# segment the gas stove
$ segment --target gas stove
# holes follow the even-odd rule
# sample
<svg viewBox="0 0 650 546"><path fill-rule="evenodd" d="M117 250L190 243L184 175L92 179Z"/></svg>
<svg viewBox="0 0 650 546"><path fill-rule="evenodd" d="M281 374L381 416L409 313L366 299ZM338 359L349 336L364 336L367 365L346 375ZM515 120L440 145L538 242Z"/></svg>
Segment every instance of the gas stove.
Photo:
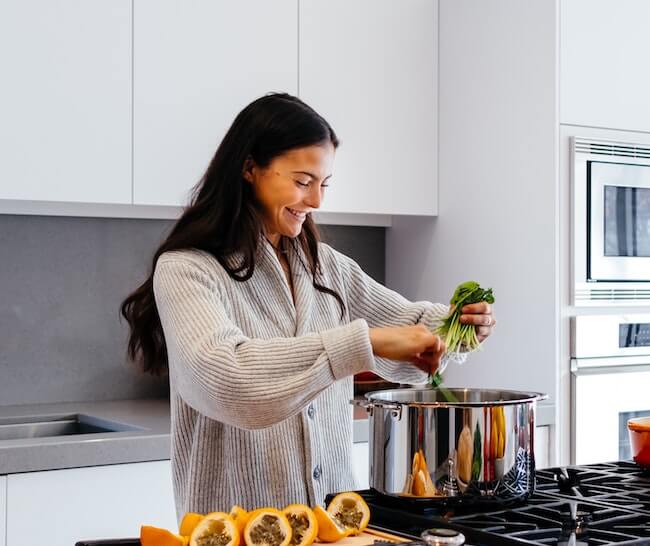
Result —
<svg viewBox="0 0 650 546"><path fill-rule="evenodd" d="M454 529L464 534L468 545L503 546L519 545L586 546L612 544L623 546L650 545L650 473L641 471L633 462L615 462L584 466L541 469L536 472L536 489L531 498L521 504L506 506L486 503L480 506L447 506L433 502L424 502L420 499L402 499L383 495L373 490L358 491L370 506L372 516L371 525L419 540L421 531L433 527Z"/></svg>

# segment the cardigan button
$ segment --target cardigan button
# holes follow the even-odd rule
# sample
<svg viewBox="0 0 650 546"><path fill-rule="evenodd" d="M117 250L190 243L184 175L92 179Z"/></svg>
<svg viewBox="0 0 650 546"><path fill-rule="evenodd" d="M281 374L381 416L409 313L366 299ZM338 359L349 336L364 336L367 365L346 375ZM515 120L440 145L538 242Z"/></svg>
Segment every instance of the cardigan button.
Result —
<svg viewBox="0 0 650 546"><path fill-rule="evenodd" d="M313 473L313 478L318 481L321 476L322 472L320 465L318 465L314 468Z"/></svg>
<svg viewBox="0 0 650 546"><path fill-rule="evenodd" d="M310 419L314 419L315 411L313 404L310 404L308 407L307 413Z"/></svg>

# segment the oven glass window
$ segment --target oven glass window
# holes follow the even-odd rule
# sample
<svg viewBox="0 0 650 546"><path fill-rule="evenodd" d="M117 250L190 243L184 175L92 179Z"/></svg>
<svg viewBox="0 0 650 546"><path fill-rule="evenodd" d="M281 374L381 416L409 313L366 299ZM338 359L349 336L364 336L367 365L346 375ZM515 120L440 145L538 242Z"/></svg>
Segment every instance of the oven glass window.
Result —
<svg viewBox="0 0 650 546"><path fill-rule="evenodd" d="M616 257L634 256L645 257L650 257L650 188L604 185L604 246L605 256Z"/></svg>

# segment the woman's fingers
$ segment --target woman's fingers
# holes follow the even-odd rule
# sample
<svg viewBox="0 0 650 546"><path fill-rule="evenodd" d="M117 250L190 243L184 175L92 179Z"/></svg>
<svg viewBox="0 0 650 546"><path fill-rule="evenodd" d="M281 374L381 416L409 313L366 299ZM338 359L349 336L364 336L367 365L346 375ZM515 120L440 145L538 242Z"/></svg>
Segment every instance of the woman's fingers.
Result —
<svg viewBox="0 0 650 546"><path fill-rule="evenodd" d="M431 347L430 347L425 351L416 356L414 361L418 367L427 373L433 374L439 368L442 358L446 351L446 346L442 340L437 336L433 336L436 338Z"/></svg>
<svg viewBox="0 0 650 546"><path fill-rule="evenodd" d="M491 314L491 307L489 303L485 302L479 302L477 303L464 305L461 310L463 314Z"/></svg>
<svg viewBox="0 0 650 546"><path fill-rule="evenodd" d="M479 342L484 341L492 332L496 325L497 321L492 312L491 306L486 302L481 302L474 304L468 304L462 307L462 314L459 321L464 324L473 324L476 328L476 334Z"/></svg>
<svg viewBox="0 0 650 546"><path fill-rule="evenodd" d="M409 326L374 328L370 328L370 341L375 355L393 360L399 360L417 363L430 369L438 366L440 359L446 348L440 337L431 333L423 324Z"/></svg>

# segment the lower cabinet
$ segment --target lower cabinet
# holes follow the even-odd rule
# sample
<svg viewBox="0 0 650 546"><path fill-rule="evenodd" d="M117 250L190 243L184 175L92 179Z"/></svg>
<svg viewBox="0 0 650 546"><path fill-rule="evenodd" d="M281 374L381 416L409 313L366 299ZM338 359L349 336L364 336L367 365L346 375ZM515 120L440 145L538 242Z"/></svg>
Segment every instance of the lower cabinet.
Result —
<svg viewBox="0 0 650 546"><path fill-rule="evenodd" d="M170 461L149 462L13 474L0 478L0 491L2 484L2 479L6 479L6 533L0 533L0 546L6 546L3 540L12 546L32 546L45 543L49 546L70 546L83 539L94 539L138 537L141 524L148 524L165 528L174 531L177 527L173 498ZM0 508L3 498L0 494Z"/></svg>
<svg viewBox="0 0 650 546"><path fill-rule="evenodd" d="M369 486L369 446L368 442L359 442L353 444L352 457L353 473L356 483L356 487L359 489L367 489Z"/></svg>
<svg viewBox="0 0 650 546"><path fill-rule="evenodd" d="M534 452L535 456L535 462L536 468L546 468L550 466L551 462L551 455L550 451L551 445L551 426L546 425L536 427L535 432Z"/></svg>
<svg viewBox="0 0 650 546"><path fill-rule="evenodd" d="M0 476L0 546L6 546L6 500L7 478L6 476Z"/></svg>

